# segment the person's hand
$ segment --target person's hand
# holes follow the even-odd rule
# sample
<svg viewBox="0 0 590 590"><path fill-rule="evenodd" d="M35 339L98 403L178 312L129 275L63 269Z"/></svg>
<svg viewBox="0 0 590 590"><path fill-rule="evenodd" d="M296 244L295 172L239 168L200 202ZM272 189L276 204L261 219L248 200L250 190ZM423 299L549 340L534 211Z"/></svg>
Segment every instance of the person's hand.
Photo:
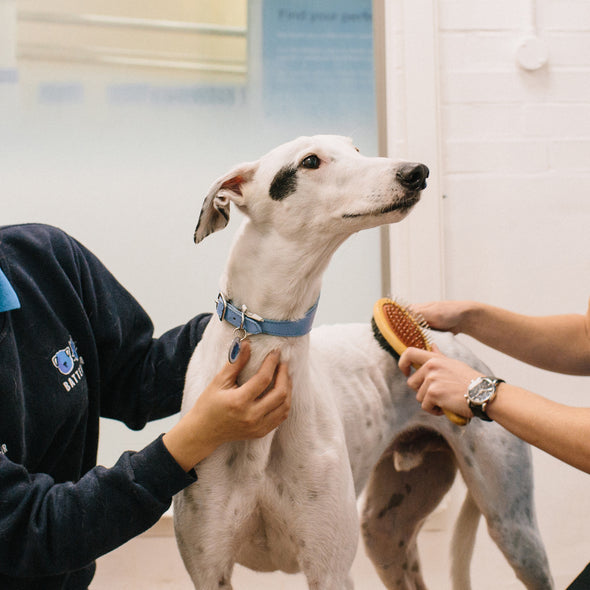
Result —
<svg viewBox="0 0 590 590"><path fill-rule="evenodd" d="M481 374L462 362L444 356L435 346L432 352L414 348L409 348L401 355L399 363L400 370L406 375L408 386L417 391L416 398L424 410L435 415L441 415L443 409L467 418L474 417L465 398L470 381ZM420 366L415 372L411 372L412 365Z"/></svg>
<svg viewBox="0 0 590 590"><path fill-rule="evenodd" d="M456 334L462 331L461 326L465 314L469 308L471 302L463 301L437 301L421 304L413 304L409 307L411 311L420 315L424 318L431 328L438 330L451 332Z"/></svg>
<svg viewBox="0 0 590 590"><path fill-rule="evenodd" d="M188 471L222 444L230 441L243 440L263 437L285 420L289 412L291 400L291 381L286 364L280 362L280 354L274 351L266 357L258 371L239 387L236 382L240 373L250 358L250 344L244 340L239 356L234 364L227 363L204 390L191 409L174 428L164 435L164 443L169 451L179 464Z"/></svg>

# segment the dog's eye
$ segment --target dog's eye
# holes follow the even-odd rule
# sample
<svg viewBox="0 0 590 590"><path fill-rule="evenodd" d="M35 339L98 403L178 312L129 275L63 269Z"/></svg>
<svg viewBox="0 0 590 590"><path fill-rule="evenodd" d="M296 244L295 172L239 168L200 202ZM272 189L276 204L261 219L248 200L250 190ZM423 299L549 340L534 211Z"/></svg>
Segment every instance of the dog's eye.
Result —
<svg viewBox="0 0 590 590"><path fill-rule="evenodd" d="M312 154L303 159L301 163L302 168L315 169L319 168L321 162L318 156L314 154Z"/></svg>

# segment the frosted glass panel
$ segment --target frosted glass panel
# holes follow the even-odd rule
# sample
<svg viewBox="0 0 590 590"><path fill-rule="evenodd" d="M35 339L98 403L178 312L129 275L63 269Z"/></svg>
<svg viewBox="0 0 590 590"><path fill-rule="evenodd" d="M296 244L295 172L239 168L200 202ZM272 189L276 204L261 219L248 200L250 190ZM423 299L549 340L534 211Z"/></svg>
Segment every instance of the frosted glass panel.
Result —
<svg viewBox="0 0 590 590"><path fill-rule="evenodd" d="M144 2L57 2L46 0L15 2L0 0L4 18L0 20L0 167L2 182L2 224L37 221L60 226L91 248L151 314L158 334L200 312L211 311L232 236L241 219L236 211L227 229L194 246L192 236L203 198L212 182L236 163L257 158L278 144L303 134L334 133L351 136L364 154L377 155L377 139L374 101L371 2L365 0L345 1L307 0L242 2L242 14L237 1L172 2L161 4L157 14ZM353 236L337 254L327 273L316 323L368 320L380 289L379 232L373 230ZM146 30L152 41L142 40L141 26L125 36L120 26L113 37L106 26L43 22L40 13L97 14L178 23L184 15L186 22L241 27L245 32L243 39L199 32L169 32L170 44L153 41L156 31ZM56 57L54 49L72 44L114 51L186 54L191 61L242 61L242 73L147 65L113 60L85 60L67 51ZM134 434L112 421L104 421L99 461L110 465L124 448L140 448L175 421L174 417ZM78 34L83 26L93 31L92 39ZM182 11L198 4L200 14ZM36 39L43 46L31 51Z"/></svg>

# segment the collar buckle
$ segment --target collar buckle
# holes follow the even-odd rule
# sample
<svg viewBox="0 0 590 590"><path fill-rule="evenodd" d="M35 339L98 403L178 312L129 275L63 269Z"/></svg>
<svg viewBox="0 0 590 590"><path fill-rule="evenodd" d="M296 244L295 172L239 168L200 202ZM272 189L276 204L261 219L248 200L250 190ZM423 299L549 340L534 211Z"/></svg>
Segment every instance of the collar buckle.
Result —
<svg viewBox="0 0 590 590"><path fill-rule="evenodd" d="M319 299L307 312L304 317L297 320L266 320L256 314L249 312L244 304L240 310L228 300L220 291L216 301L216 312L221 322L226 321L242 332L249 334L265 334L284 337L294 337L306 335L311 330Z"/></svg>
<svg viewBox="0 0 590 590"><path fill-rule="evenodd" d="M227 302L222 292L219 292L216 301L215 300L216 306L216 310L221 322L224 320L227 310Z"/></svg>

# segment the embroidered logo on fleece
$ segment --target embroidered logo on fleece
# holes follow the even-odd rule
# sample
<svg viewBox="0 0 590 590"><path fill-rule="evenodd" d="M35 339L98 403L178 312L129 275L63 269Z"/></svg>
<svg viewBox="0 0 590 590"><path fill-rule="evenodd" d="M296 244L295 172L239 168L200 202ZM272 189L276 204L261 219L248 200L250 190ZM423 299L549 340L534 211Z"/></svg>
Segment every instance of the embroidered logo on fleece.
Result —
<svg viewBox="0 0 590 590"><path fill-rule="evenodd" d="M54 366L62 375L68 378L62 382L63 387L69 392L80 382L84 374L83 366L84 362L83 358L78 355L74 342L71 335L67 346L54 354L52 358L52 362Z"/></svg>

